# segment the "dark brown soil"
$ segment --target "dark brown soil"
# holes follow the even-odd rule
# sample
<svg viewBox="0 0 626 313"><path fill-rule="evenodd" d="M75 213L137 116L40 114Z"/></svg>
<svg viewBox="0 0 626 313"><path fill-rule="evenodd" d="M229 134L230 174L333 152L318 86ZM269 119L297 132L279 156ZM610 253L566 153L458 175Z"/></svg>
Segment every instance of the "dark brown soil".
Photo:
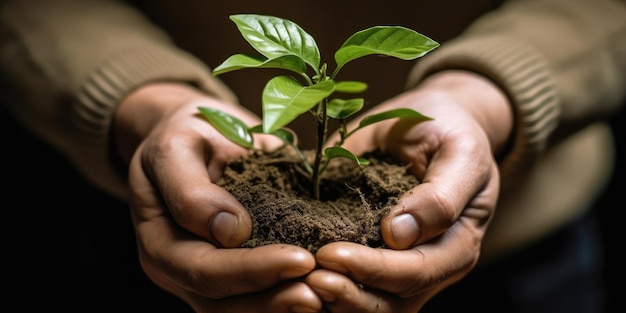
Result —
<svg viewBox="0 0 626 313"><path fill-rule="evenodd" d="M298 160L278 152L272 154L257 151L250 156L233 162L226 168L223 176L218 183L234 195L250 211L253 221L253 230L251 239L244 243L243 247L253 247L274 243L288 243L303 247L315 253L323 244L339 241L349 241L373 247L385 247L380 235L380 220L396 202L399 196L419 183L416 177L407 172L407 167L396 163L377 151L363 155L372 162L366 166L360 166L345 158L333 159L322 177L321 200L313 200L310 183L299 165Z"/></svg>

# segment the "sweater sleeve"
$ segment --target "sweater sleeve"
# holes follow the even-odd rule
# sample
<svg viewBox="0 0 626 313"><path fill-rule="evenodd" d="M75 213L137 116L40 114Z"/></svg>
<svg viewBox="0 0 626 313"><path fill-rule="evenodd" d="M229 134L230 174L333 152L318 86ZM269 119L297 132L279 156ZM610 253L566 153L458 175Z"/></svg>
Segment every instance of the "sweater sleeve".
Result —
<svg viewBox="0 0 626 313"><path fill-rule="evenodd" d="M514 130L509 148L500 161L504 184L508 175L514 175L549 146L550 140L581 128L593 121L607 117L614 113L625 103L626 81L626 8L624 1L548 0L519 0L507 2L497 9L481 17L456 38L446 43L419 61L410 74L409 87L415 86L427 76L435 72L450 69L462 69L476 72L487 77L499 85L508 96L514 110Z"/></svg>
<svg viewBox="0 0 626 313"><path fill-rule="evenodd" d="M167 35L155 27L140 13L122 2L98 0L20 0L2 2L0 9L0 65L1 101L21 122L54 147L61 150L86 177L105 191L122 198L126 196L126 175L114 166L109 137L112 117L118 103L136 87L154 81L177 81L192 84L218 97L231 101L237 101L227 88L212 76L208 68L199 60L174 46Z"/></svg>

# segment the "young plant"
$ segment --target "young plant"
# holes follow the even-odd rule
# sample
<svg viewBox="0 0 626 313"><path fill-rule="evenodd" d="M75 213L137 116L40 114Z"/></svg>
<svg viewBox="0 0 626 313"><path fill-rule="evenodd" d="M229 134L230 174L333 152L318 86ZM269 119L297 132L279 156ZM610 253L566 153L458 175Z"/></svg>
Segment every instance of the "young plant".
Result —
<svg viewBox="0 0 626 313"><path fill-rule="evenodd" d="M330 96L336 92L359 94L367 89L367 83L357 81L336 81L338 73L350 61L369 55L384 55L406 60L419 58L439 46L437 42L408 28L397 26L376 26L357 32L348 38L334 54L336 65L330 74L326 63L321 64L320 52L314 38L293 22L278 17L250 14L239 14L230 16L244 38L261 55L255 56L234 54L212 70L214 75L247 68L270 68L286 70L295 73L296 77L284 75L271 78L262 91L262 124L250 127L235 117L210 107L199 107L200 112L215 128L232 141L246 148L253 149L253 133L273 134L292 147L299 157L312 182L314 198L319 199L320 177L332 159L340 157L348 158L361 165L367 165L368 161L355 155L342 147L344 141L358 130L375 123L392 118L410 118L420 122L432 119L411 109L403 108L387 111L366 117L352 130L347 129L346 119L363 109L364 98L343 99ZM310 112L317 123L316 128L317 137L314 162L310 163L295 142L295 134L284 127L306 112ZM339 122L339 141L326 148L328 122L331 117Z"/></svg>

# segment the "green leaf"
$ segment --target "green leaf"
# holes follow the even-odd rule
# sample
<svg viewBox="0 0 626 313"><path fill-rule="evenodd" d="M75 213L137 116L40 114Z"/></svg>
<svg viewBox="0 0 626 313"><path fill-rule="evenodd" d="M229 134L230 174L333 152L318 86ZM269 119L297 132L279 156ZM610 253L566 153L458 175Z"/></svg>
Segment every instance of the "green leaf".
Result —
<svg viewBox="0 0 626 313"><path fill-rule="evenodd" d="M360 128L385 120L393 118L407 118L416 119L420 121L432 120L433 119L420 113L412 109L406 108L398 108L400 109L395 109L368 116L361 121L359 125Z"/></svg>
<svg viewBox="0 0 626 313"><path fill-rule="evenodd" d="M360 98L346 100L342 99L334 99L330 101L327 105L327 115L332 118L337 119L345 119L362 109L364 105L364 99Z"/></svg>
<svg viewBox="0 0 626 313"><path fill-rule="evenodd" d="M354 93L358 93L363 92L367 89L368 85L366 83L358 81L335 81L335 89L337 92Z"/></svg>
<svg viewBox="0 0 626 313"><path fill-rule="evenodd" d="M420 113L412 109L406 108L397 109L386 111L376 114L365 117L359 124L357 128L351 131L350 134L360 129L372 124L385 120L393 118L407 118L416 119L417 122L421 122L433 119Z"/></svg>
<svg viewBox="0 0 626 313"><path fill-rule="evenodd" d="M292 146L295 146L295 137L293 133L283 128L276 130L272 132L272 134L280 139L284 142Z"/></svg>
<svg viewBox="0 0 626 313"><path fill-rule="evenodd" d="M324 150L324 153L327 158L330 159L341 157L347 158L352 160L359 165L367 165L369 164L369 160L362 158L358 157L351 152L344 148L337 146L332 146L334 147L329 147Z"/></svg>
<svg viewBox="0 0 626 313"><path fill-rule="evenodd" d="M261 56L250 56L242 54L237 54L228 58L221 64L213 69L213 75L219 75L228 72L246 68L273 68L289 70L301 74L305 73L306 69L306 65L300 57L292 55L283 56L271 59Z"/></svg>
<svg viewBox="0 0 626 313"><path fill-rule="evenodd" d="M296 145L295 144L295 134L291 131L284 128L282 128L274 131L269 134L276 136L284 142L292 146ZM258 125L249 129L250 134L251 133L257 133L266 134L263 130L263 126L262 125Z"/></svg>
<svg viewBox="0 0 626 313"><path fill-rule="evenodd" d="M202 114L209 122L214 127L224 136L235 143L249 149L253 147L253 139L251 134L247 125L237 118L219 110L207 107L197 107Z"/></svg>
<svg viewBox="0 0 626 313"><path fill-rule="evenodd" d="M272 59L288 55L294 55L299 57L306 63L310 65L317 72L319 68L320 60L320 53L314 38L303 30L300 26L288 20L272 16L249 14L236 14L229 17L235 23L245 40L255 49L267 58Z"/></svg>
<svg viewBox="0 0 626 313"><path fill-rule="evenodd" d="M430 51L438 47L439 43L413 30L399 26L376 26L358 32L349 37L340 48L336 51L334 56L337 64L337 68L333 74L332 77L347 63L355 59L372 54L390 56L405 60L409 60L421 57Z"/></svg>
<svg viewBox="0 0 626 313"><path fill-rule="evenodd" d="M334 92L334 82L330 80L323 81L319 83L309 86L302 86L298 81L291 77L287 76L278 76L271 79L266 85L263 91L262 99L263 113L263 129L265 133L270 133L286 125L302 114L310 110L321 101Z"/></svg>

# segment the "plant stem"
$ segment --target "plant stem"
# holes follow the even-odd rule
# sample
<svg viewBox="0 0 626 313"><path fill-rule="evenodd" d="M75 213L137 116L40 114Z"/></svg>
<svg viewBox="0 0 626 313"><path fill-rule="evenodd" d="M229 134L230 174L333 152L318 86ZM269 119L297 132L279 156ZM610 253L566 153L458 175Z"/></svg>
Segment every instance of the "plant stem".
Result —
<svg viewBox="0 0 626 313"><path fill-rule="evenodd" d="M322 149L324 144L326 140L327 124L328 119L327 116L326 104L326 100L323 100L319 105L320 110L316 116L317 120L317 139L315 155L315 160L313 166L313 172L311 177L314 199L319 200L320 198L320 184L321 176L320 178L323 153Z"/></svg>

